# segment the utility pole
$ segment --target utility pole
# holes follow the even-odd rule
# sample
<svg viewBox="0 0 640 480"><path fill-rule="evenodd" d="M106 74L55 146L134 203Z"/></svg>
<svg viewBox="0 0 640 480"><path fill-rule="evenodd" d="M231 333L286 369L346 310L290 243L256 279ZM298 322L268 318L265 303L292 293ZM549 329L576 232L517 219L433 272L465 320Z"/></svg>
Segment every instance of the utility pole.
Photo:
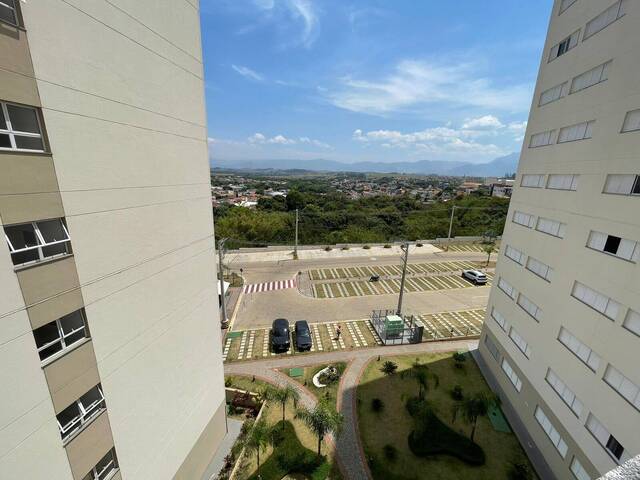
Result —
<svg viewBox="0 0 640 480"><path fill-rule="evenodd" d="M299 215L299 211L296 207L295 231L295 240L294 255L294 259L297 259L298 251L298 235Z"/></svg>
<svg viewBox="0 0 640 480"><path fill-rule="evenodd" d="M228 238L224 238L219 240L218 244L219 272L220 297L221 301L222 318L221 325L225 329L228 325L227 313L226 309L225 294L223 269L223 265L224 245Z"/></svg>
<svg viewBox="0 0 640 480"><path fill-rule="evenodd" d="M401 281L399 295L398 305L396 314L401 317L402 311L402 305L406 274L408 258L409 254L409 244L410 243L406 242L400 246L404 253L403 268Z"/></svg>
<svg viewBox="0 0 640 480"><path fill-rule="evenodd" d="M449 248L449 246L451 242L452 226L453 226L454 214L457 207L454 205L453 207L452 205L452 210L451 215L449 229L448 234L448 238L447 251Z"/></svg>

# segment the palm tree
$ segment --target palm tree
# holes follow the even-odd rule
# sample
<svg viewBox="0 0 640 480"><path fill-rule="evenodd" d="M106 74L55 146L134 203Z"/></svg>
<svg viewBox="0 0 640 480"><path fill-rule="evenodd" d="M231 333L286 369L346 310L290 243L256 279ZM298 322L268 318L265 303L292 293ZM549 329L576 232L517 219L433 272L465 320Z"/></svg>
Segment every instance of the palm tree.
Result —
<svg viewBox="0 0 640 480"><path fill-rule="evenodd" d="M279 403L282 408L282 428L284 431L284 428L286 405L289 400L292 400L295 406L300 399L300 395L297 389L288 383L286 386L280 387L276 387L270 386L265 389L264 393L265 399L269 402Z"/></svg>
<svg viewBox="0 0 640 480"><path fill-rule="evenodd" d="M495 245L496 247L495 243L490 243L483 246L483 251L488 255L486 265L486 267L488 267L490 260L490 255L496 251Z"/></svg>
<svg viewBox="0 0 640 480"><path fill-rule="evenodd" d="M478 418L487 415L489 408L499 406L500 402L499 398L494 395L490 396L481 392L472 397L468 398L461 403L460 406L465 420L472 425L472 428L470 436L470 440L473 441L477 425Z"/></svg>
<svg viewBox="0 0 640 480"><path fill-rule="evenodd" d="M272 438L269 426L264 419L260 419L249 427L248 432L244 440L244 447L247 452L251 453L255 452L257 456L257 474L260 475L260 453L265 450L268 445L272 442Z"/></svg>
<svg viewBox="0 0 640 480"><path fill-rule="evenodd" d="M296 417L306 424L318 438L318 447L317 454L319 458L321 454L321 442L325 435L331 433L339 435L342 429L344 420L343 415L333 409L325 401L319 401L313 409L301 408L297 409Z"/></svg>
<svg viewBox="0 0 640 480"><path fill-rule="evenodd" d="M425 369L419 368L415 370L415 377L419 387L418 397L423 399L423 391L426 391L428 388L428 373Z"/></svg>

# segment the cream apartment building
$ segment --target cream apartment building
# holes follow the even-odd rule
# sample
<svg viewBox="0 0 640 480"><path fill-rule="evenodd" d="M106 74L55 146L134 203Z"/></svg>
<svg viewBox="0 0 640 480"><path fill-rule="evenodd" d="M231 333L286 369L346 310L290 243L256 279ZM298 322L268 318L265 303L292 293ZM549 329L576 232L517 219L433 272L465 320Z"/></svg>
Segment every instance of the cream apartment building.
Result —
<svg viewBox="0 0 640 480"><path fill-rule="evenodd" d="M510 209L479 351L490 379L498 384L501 395L514 409L532 441L524 449L540 451L552 477L583 480L599 477L640 452L640 201L640 3L636 0L555 0Z"/></svg>
<svg viewBox="0 0 640 480"><path fill-rule="evenodd" d="M216 287L198 0L0 0L0 227L4 236L0 249L0 478L9 480L200 479L226 432L226 423Z"/></svg>

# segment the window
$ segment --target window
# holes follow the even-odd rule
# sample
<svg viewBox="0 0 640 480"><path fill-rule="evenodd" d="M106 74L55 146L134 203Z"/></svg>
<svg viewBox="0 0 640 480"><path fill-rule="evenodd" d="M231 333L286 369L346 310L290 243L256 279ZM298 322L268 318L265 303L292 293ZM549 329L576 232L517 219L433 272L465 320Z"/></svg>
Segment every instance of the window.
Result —
<svg viewBox="0 0 640 480"><path fill-rule="evenodd" d="M626 115L623 126L622 132L628 132L640 130L640 108L639 110L630 111Z"/></svg>
<svg viewBox="0 0 640 480"><path fill-rule="evenodd" d="M63 440L67 439L74 433L78 431L91 421L98 414L106 408L105 399L100 384L98 384L87 392L57 415L58 424Z"/></svg>
<svg viewBox="0 0 640 480"><path fill-rule="evenodd" d="M516 292L514 288L507 282L502 278L500 278L498 282L498 287L506 294L511 298L514 299L516 298Z"/></svg>
<svg viewBox="0 0 640 480"><path fill-rule="evenodd" d="M532 135L530 141L529 148L535 148L550 145L554 143L555 136L556 130L551 130Z"/></svg>
<svg viewBox="0 0 640 480"><path fill-rule="evenodd" d="M540 188L544 187L544 182L545 176L543 175L526 174L522 176L521 182L521 186L525 187Z"/></svg>
<svg viewBox="0 0 640 480"><path fill-rule="evenodd" d="M14 265L22 265L60 256L70 254L70 238L65 223L63 219L52 219L4 227L5 235Z"/></svg>
<svg viewBox="0 0 640 480"><path fill-rule="evenodd" d="M542 262L530 256L528 259L526 267L528 270L540 277L550 282L553 273L553 269L549 266Z"/></svg>
<svg viewBox="0 0 640 480"><path fill-rule="evenodd" d="M62 351L71 349L73 345L82 340L89 337L89 333L87 328L83 310L78 310L74 312L38 328L33 333L40 359L44 360Z"/></svg>
<svg viewBox="0 0 640 480"><path fill-rule="evenodd" d="M567 95L568 86L568 82L566 82L561 84L544 91L540 95L539 106L542 106L551 103L564 97Z"/></svg>
<svg viewBox="0 0 640 480"><path fill-rule="evenodd" d="M549 369L545 378L548 383L559 396L562 400L573 412L578 418L581 414L583 409L583 404L575 395L571 389L560 379L556 373Z"/></svg>
<svg viewBox="0 0 640 480"><path fill-rule="evenodd" d="M572 293L572 296L582 302L611 319L611 320L615 320L618 315L621 305L608 297L594 290L579 282L575 282Z"/></svg>
<svg viewBox="0 0 640 480"><path fill-rule="evenodd" d="M560 7L559 14L561 14L565 11L577 1L575 0L562 0Z"/></svg>
<svg viewBox="0 0 640 480"><path fill-rule="evenodd" d="M502 314L495 309L495 307L492 307L491 316L501 328L502 328L505 332L507 328L506 324L506 320Z"/></svg>
<svg viewBox="0 0 640 480"><path fill-rule="evenodd" d="M493 358L497 361L498 361L499 357L499 351L497 347L494 342L490 339L489 335L485 334L485 337L484 342L486 346Z"/></svg>
<svg viewBox="0 0 640 480"><path fill-rule="evenodd" d="M625 15L625 9L626 9L628 0L622 0L616 2L596 17L587 23L585 30L583 41L602 30L618 19Z"/></svg>
<svg viewBox="0 0 640 480"><path fill-rule="evenodd" d="M605 373L604 378L605 382L630 403L637 409L640 410L640 387L621 373L611 365L609 365Z"/></svg>
<svg viewBox="0 0 640 480"><path fill-rule="evenodd" d="M540 321L542 315L542 311L539 307L523 294L519 294L517 301L517 304L531 316L537 321Z"/></svg>
<svg viewBox="0 0 640 480"><path fill-rule="evenodd" d="M513 260L517 263L521 265L524 265L526 256L523 252L514 248L509 245L507 245L505 249L505 256Z"/></svg>
<svg viewBox="0 0 640 480"><path fill-rule="evenodd" d="M115 449L111 449L98 463L82 480L105 480L111 477L118 469L118 464Z"/></svg>
<svg viewBox="0 0 640 480"><path fill-rule="evenodd" d="M593 130L594 120L585 122L561 128L558 139L558 143L563 143L588 139L592 138Z"/></svg>
<svg viewBox="0 0 640 480"><path fill-rule="evenodd" d="M16 150L23 151L40 152L44 151L44 145L41 130L38 112L35 108L0 102L0 150ZM0 0L0 5L2 5L3 0Z"/></svg>
<svg viewBox="0 0 640 480"><path fill-rule="evenodd" d="M530 358L531 352L531 348L526 341L512 326L509 333L509 336L513 342L524 355L528 358Z"/></svg>
<svg viewBox="0 0 640 480"><path fill-rule="evenodd" d="M619 464L624 463L632 457L628 453L624 451L624 447L618 442L593 414L590 414L585 425L589 431L595 438Z"/></svg>
<svg viewBox="0 0 640 480"><path fill-rule="evenodd" d="M633 174L626 174L622 175L618 174L611 174L607 176L604 189L604 193L627 195L640 195L640 176Z"/></svg>
<svg viewBox="0 0 640 480"><path fill-rule="evenodd" d="M0 20L9 23L13 25L18 25L18 19L16 7L15 0L0 0Z"/></svg>
<svg viewBox="0 0 640 480"><path fill-rule="evenodd" d="M563 458L566 456L568 449L566 442L562 438L559 433L548 418L541 408L537 405L535 412L535 417L537 421L545 432L552 443Z"/></svg>
<svg viewBox="0 0 640 480"><path fill-rule="evenodd" d="M553 220L540 217L537 223L536 230L560 238L564 238L566 227L566 225L560 222Z"/></svg>
<svg viewBox="0 0 640 480"><path fill-rule="evenodd" d="M626 317L623 323L623 327L639 336L640 336L640 314L630 309L629 310Z"/></svg>
<svg viewBox="0 0 640 480"><path fill-rule="evenodd" d="M522 388L522 381L505 358L502 363L501 367L517 391L520 392Z"/></svg>
<svg viewBox="0 0 640 480"><path fill-rule="evenodd" d="M583 467L578 460L574 456L570 467L571 471L574 475L577 480L591 480L590 476Z"/></svg>
<svg viewBox="0 0 640 480"><path fill-rule="evenodd" d="M575 191L577 191L579 175L555 174L548 176L547 189L553 189Z"/></svg>
<svg viewBox="0 0 640 480"><path fill-rule="evenodd" d="M535 225L535 219L533 215L532 215L517 211L515 211L513 217L513 222L526 227L531 228Z"/></svg>
<svg viewBox="0 0 640 480"><path fill-rule="evenodd" d="M588 366L589 368L595 372L598 368L601 360L599 356L586 345L579 340L570 332L563 327L561 327L560 333L558 338L561 343L566 347Z"/></svg>
<svg viewBox="0 0 640 480"><path fill-rule="evenodd" d="M640 249L636 241L625 239L619 237L596 231L591 231L589 237L587 244L587 247L606 253L610 254L629 261L636 262L640 254Z"/></svg>
<svg viewBox="0 0 640 480"><path fill-rule="evenodd" d="M570 91L571 94L575 93L605 81L608 79L608 71L611 65L612 61L609 61L573 78Z"/></svg>
<svg viewBox="0 0 640 480"><path fill-rule="evenodd" d="M580 34L580 30L578 30L555 45L551 48L548 61L550 62L563 55L576 46L578 42Z"/></svg>

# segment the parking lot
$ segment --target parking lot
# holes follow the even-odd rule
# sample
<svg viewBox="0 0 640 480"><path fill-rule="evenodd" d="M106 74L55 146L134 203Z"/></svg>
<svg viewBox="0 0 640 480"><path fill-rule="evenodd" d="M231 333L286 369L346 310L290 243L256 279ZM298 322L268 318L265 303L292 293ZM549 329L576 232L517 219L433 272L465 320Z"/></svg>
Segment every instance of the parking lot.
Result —
<svg viewBox="0 0 640 480"><path fill-rule="evenodd" d="M374 347L382 344L367 318L362 320L318 323L310 323L313 345L309 352L297 352L293 347L284 353L275 353L271 351L270 340L270 328L263 328L229 332L226 338L223 349L223 360L227 362L258 359L286 355L303 355L307 353L328 352L339 350ZM422 315L416 317L416 324L424 326L423 341L433 341L463 337L476 336L480 334L485 313L484 309L445 312ZM336 340L336 328L341 325L341 336ZM295 338L292 338L292 346L295 345Z"/></svg>
<svg viewBox="0 0 640 480"><path fill-rule="evenodd" d="M318 298L337 298L374 295L391 294L398 293L400 289L400 279L381 279L375 282L364 280L340 281L314 283L312 287L314 296ZM421 292L474 287L472 283L458 275L439 275L437 276L407 276L405 280L405 292ZM491 285L493 274L487 271L487 286Z"/></svg>
<svg viewBox="0 0 640 480"><path fill-rule="evenodd" d="M478 244L452 244L448 246L448 252L466 252L473 253L471 252L480 253L484 252L483 246Z"/></svg>
<svg viewBox="0 0 640 480"><path fill-rule="evenodd" d="M395 265L380 265L344 267L316 269L309 270L309 276L313 281L357 278L368 278L375 275L384 276L400 276L402 273L402 265L399 264ZM463 261L449 261L447 262L437 262L409 264L407 267L407 271L412 274L430 274L447 273L467 269L472 269L480 267L479 262Z"/></svg>

